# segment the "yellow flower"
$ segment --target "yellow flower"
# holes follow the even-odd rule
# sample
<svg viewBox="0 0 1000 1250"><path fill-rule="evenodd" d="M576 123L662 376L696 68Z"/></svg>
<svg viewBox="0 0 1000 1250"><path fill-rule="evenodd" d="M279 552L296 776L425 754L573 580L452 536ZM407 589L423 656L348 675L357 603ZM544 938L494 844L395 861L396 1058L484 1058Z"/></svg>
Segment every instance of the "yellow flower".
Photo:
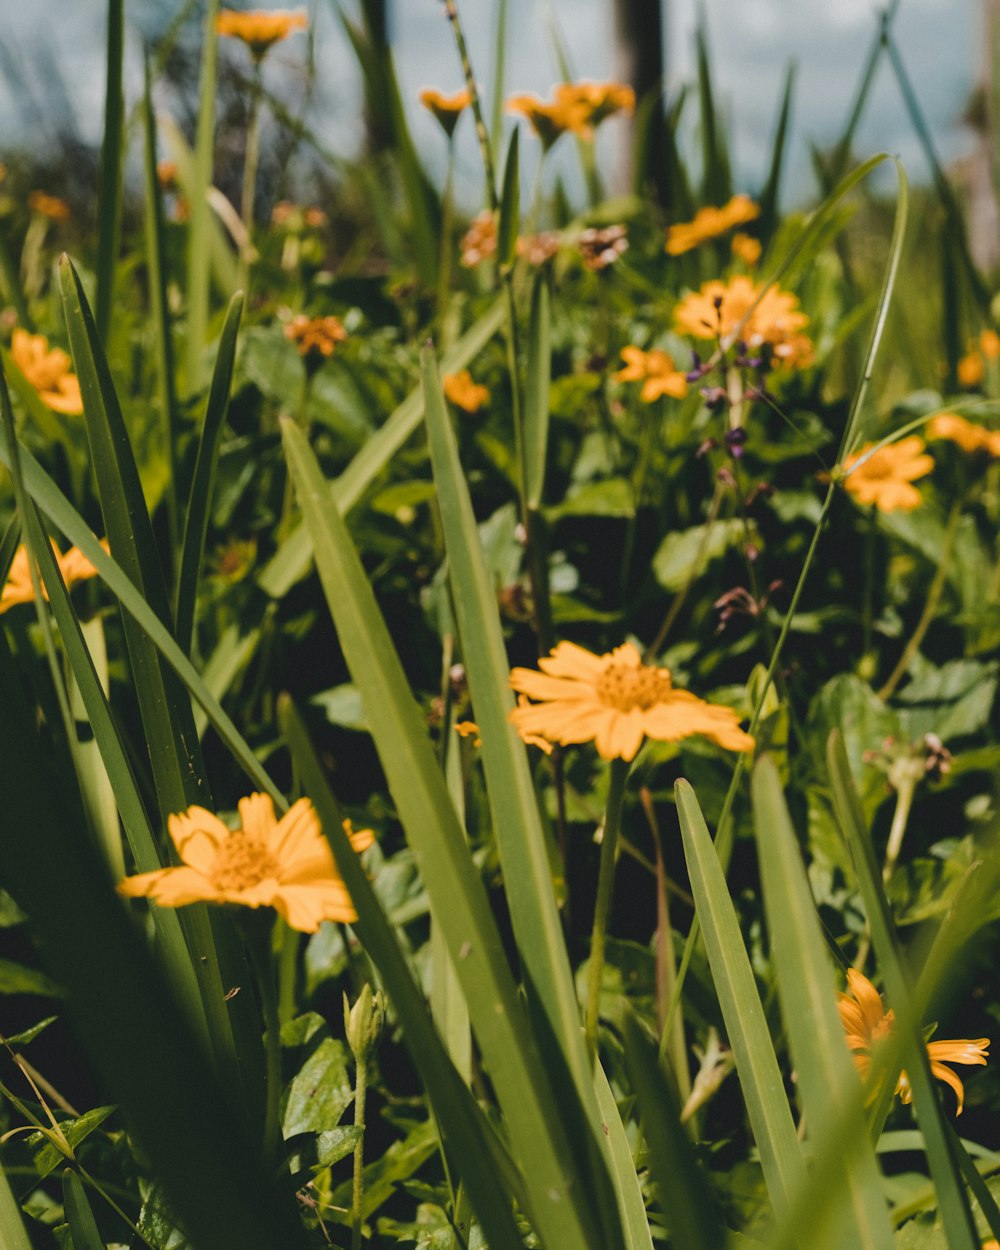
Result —
<svg viewBox="0 0 1000 1250"><path fill-rule="evenodd" d="M462 738L473 738L473 747L481 747L481 742L479 726L473 721L456 722L453 726L453 730Z"/></svg>
<svg viewBox="0 0 1000 1250"><path fill-rule="evenodd" d="M34 597L30 572L29 555L26 546L21 544L14 555L7 581L0 594L0 615L19 603L31 602ZM75 546L63 555L54 540L50 540L54 554L67 589L77 582L96 576L97 571L88 558ZM48 593L42 583L42 595L48 600ZM101 546L108 550L107 540L102 540Z"/></svg>
<svg viewBox="0 0 1000 1250"><path fill-rule="evenodd" d="M573 119L570 129L586 138L591 138L594 128L607 118L620 111L632 114L635 108L635 93L631 87L617 82L598 83L592 82L564 83L557 86L555 92L556 104L564 107Z"/></svg>
<svg viewBox="0 0 1000 1250"><path fill-rule="evenodd" d="M676 398L682 398L687 394L688 384L684 373L675 370L673 358L664 351L656 349L646 352L634 346L627 346L620 351L626 366L613 375L616 381L622 382L639 381L645 382L639 396L644 403L651 403L660 397L666 395Z"/></svg>
<svg viewBox="0 0 1000 1250"><path fill-rule="evenodd" d="M926 430L929 440L950 440L970 455L982 450L994 457L1000 457L1000 431L992 431L971 422L956 413L943 412L934 416L927 425Z"/></svg>
<svg viewBox="0 0 1000 1250"><path fill-rule="evenodd" d="M923 498L912 482L930 472L934 466L934 459L926 453L923 439L917 435L912 435L880 449L865 460L873 444L867 444L844 460L844 488L860 505L873 504L878 510L886 513L898 510L909 511L919 506Z"/></svg>
<svg viewBox="0 0 1000 1250"><path fill-rule="evenodd" d="M462 112L471 105L471 93L467 88L450 95L445 95L434 88L426 88L420 92L419 100L435 117L450 139Z"/></svg>
<svg viewBox="0 0 1000 1250"><path fill-rule="evenodd" d="M253 908L272 906L293 929L314 933L323 920L351 923L358 917L324 835L316 812L309 798L299 799L279 821L270 796L257 793L239 800L241 828L231 832L216 815L197 805L169 817L168 830L183 864L129 877L118 883L118 892L129 897L150 897L161 906L178 907L196 902L231 903ZM344 823L354 851L364 851L374 841L372 830L351 831L349 821Z"/></svg>
<svg viewBox="0 0 1000 1250"><path fill-rule="evenodd" d="M339 318L332 316L310 318L302 314L298 314L284 326L284 336L295 344L300 355L304 357L317 356L329 358L333 353L337 344L347 339L348 334Z"/></svg>
<svg viewBox="0 0 1000 1250"><path fill-rule="evenodd" d="M984 329L979 336L979 347L985 360L991 360L1000 357L1000 335L995 331L991 329Z"/></svg>
<svg viewBox="0 0 1000 1250"><path fill-rule="evenodd" d="M565 131L573 131L582 135L589 134L587 109L576 98L558 99L553 103L547 103L534 95L522 93L510 97L505 103L505 111L522 115L527 119L547 152Z"/></svg>
<svg viewBox="0 0 1000 1250"><path fill-rule="evenodd" d="M959 359L957 366L957 378L960 385L964 388L971 388L980 384L985 376L985 368L983 356L977 351L973 351Z"/></svg>
<svg viewBox="0 0 1000 1250"><path fill-rule="evenodd" d="M444 394L449 401L468 414L473 414L489 401L490 395L488 388L474 382L468 370L463 370L456 374L445 374L442 380Z"/></svg>
<svg viewBox="0 0 1000 1250"><path fill-rule="evenodd" d="M893 1010L886 1010L875 986L860 972L852 968L847 971L849 993L838 993L838 1010L848 1046L862 1080L866 1080L871 1064L871 1053L873 1045L890 1035L895 1025ZM958 1101L956 1114L961 1114L964 1103L964 1090L961 1080L944 1063L986 1066L990 1038L981 1038L976 1040L931 1041L926 1044L932 1075L947 1084L955 1091ZM911 1101L912 1093L908 1076L904 1070L900 1075L895 1091L905 1104Z"/></svg>
<svg viewBox="0 0 1000 1250"><path fill-rule="evenodd" d="M510 719L523 739L533 734L563 745L593 740L602 758L633 760L646 737L663 741L677 741L692 735L703 735L729 750L751 751L755 740L741 729L736 711L706 702L688 692L674 689L669 670L643 664L638 648L629 642L600 657L572 643L562 642L538 662L541 672L515 667L509 676L512 688L536 702L524 702L510 712Z"/></svg>
<svg viewBox="0 0 1000 1250"><path fill-rule="evenodd" d="M42 400L51 408L66 415L82 415L83 403L78 379L71 371L71 357L59 348L50 348L47 338L42 335L33 335L21 328L14 328L10 355L27 380L39 393Z"/></svg>
<svg viewBox="0 0 1000 1250"><path fill-rule="evenodd" d="M706 206L699 210L692 221L671 226L668 231L666 250L670 255L679 255L725 233L737 225L744 224L759 217L760 207L745 194L740 194L731 198L727 204L720 207Z"/></svg>
<svg viewBox="0 0 1000 1250"><path fill-rule="evenodd" d="M760 241L743 232L736 232L731 241L731 250L734 256L750 267L755 266L760 259L762 248Z"/></svg>
<svg viewBox="0 0 1000 1250"><path fill-rule="evenodd" d="M698 292L691 292L681 300L674 312L675 329L680 333L703 339L718 339L726 350L738 339L752 349L769 344L776 362L801 367L811 361L812 343L802 331L809 323L809 317L799 309L797 297L774 284L765 289L745 275L735 275L726 284L716 279L703 284ZM759 296L761 300L747 318L748 313Z"/></svg>
<svg viewBox="0 0 1000 1250"><path fill-rule="evenodd" d="M247 45L254 59L260 61L273 45L291 35L294 31L308 29L308 18L305 10L287 11L254 10L242 12L224 9L217 15L216 28L218 34L240 39Z"/></svg>
<svg viewBox="0 0 1000 1250"><path fill-rule="evenodd" d="M56 222L66 222L71 216L71 210L69 204L63 199L38 190L31 192L28 197L28 206L35 213Z"/></svg>

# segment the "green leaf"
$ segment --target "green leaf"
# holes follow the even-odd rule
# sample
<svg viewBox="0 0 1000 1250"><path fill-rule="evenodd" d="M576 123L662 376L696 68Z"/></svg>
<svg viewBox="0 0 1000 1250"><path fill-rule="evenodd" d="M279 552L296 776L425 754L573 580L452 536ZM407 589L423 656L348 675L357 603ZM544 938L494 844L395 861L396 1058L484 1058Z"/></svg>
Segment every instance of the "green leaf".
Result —
<svg viewBox="0 0 1000 1250"><path fill-rule="evenodd" d="M105 1250L105 1244L101 1237L86 1193L81 1180L70 1168L63 1173L63 1202L66 1219L72 1239L73 1250Z"/></svg>
<svg viewBox="0 0 1000 1250"><path fill-rule="evenodd" d="M548 515L554 520L569 516L633 517L634 513L634 496L630 482L626 479L617 477L586 483L571 490L561 503L549 510Z"/></svg>
<svg viewBox="0 0 1000 1250"><path fill-rule="evenodd" d="M91 1110L81 1116L60 1121L58 1127L71 1150L81 1143L115 1112L115 1106L103 1106ZM45 1177L66 1159L66 1155L48 1139L47 1135L40 1132L28 1135L27 1141L33 1150L33 1161L39 1177Z"/></svg>
<svg viewBox="0 0 1000 1250"><path fill-rule="evenodd" d="M59 986L43 973L37 970L4 958L0 958L0 994L29 994L48 997L58 997L62 994Z"/></svg>
<svg viewBox="0 0 1000 1250"><path fill-rule="evenodd" d="M325 1132L335 1128L344 1112L354 1099L353 1084L349 1074L350 1056L344 1043L329 1036L320 1039L288 1087L282 1117L282 1133L287 1138L303 1132Z"/></svg>
<svg viewBox="0 0 1000 1250"><path fill-rule="evenodd" d="M731 548L739 545L744 539L746 531L742 520L735 518L730 520L720 520L667 534L654 554L652 561L652 572L658 583L666 589L675 592L681 590L689 581L702 573L708 563L721 557Z"/></svg>
<svg viewBox="0 0 1000 1250"><path fill-rule="evenodd" d="M348 667L361 695L388 784L456 967L481 1052L510 1131L512 1144L522 1164L530 1200L529 1214L542 1239L571 1250L601 1246L598 1218L591 1208L592 1195L585 1188L536 1045L514 987L483 884L469 852L427 734L425 720L411 694L409 684L376 603L371 585L306 437L290 420L282 419L282 432L290 471L311 534L322 585Z"/></svg>
<svg viewBox="0 0 1000 1250"><path fill-rule="evenodd" d="M44 1019L32 1026L15 1034L4 1037L4 1041L7 1047L14 1049L25 1046L53 1023L58 1020L58 1016L52 1016Z"/></svg>
<svg viewBox="0 0 1000 1250"><path fill-rule="evenodd" d="M789 1215L792 1196L806 1182L806 1171L765 1016L724 873L693 790L682 778L675 785L675 797L691 886L727 1034L733 1052L749 1118L774 1212L779 1220Z"/></svg>
<svg viewBox="0 0 1000 1250"><path fill-rule="evenodd" d="M653 1243L641 1188L629 1141L612 1091L601 1063L596 1062L594 1072L595 1089L602 1121L602 1130L607 1134L612 1176L622 1216L625 1250L653 1250Z"/></svg>
<svg viewBox="0 0 1000 1250"><path fill-rule="evenodd" d="M123 186L124 126L123 68L124 46L124 0L108 0L108 13L106 47L106 79L105 118L100 161L97 214L98 218L98 250L96 274L96 325L101 340L107 343L114 304L114 281L120 238Z"/></svg>
<svg viewBox="0 0 1000 1250"><path fill-rule="evenodd" d="M533 285L527 349L527 378L524 409L524 435L526 476L525 499L528 509L540 509L543 498L549 437L549 399L551 380L550 295L549 277L544 271L540 271Z"/></svg>
<svg viewBox="0 0 1000 1250"><path fill-rule="evenodd" d="M788 68L776 128L768 177L760 196L760 230L764 240L769 240L774 231L778 218L778 201L781 173L788 132L792 95L795 77L795 65L793 61Z"/></svg>
<svg viewBox="0 0 1000 1250"><path fill-rule="evenodd" d="M512 131L508 146L504 170L499 222L497 237L497 262L502 266L511 264L514 258L520 219L519 145L519 130L515 127Z"/></svg>
<svg viewBox="0 0 1000 1250"><path fill-rule="evenodd" d="M22 1220L20 1208L14 1196L2 1166L0 1166L0 1244L7 1250L33 1250Z"/></svg>
<svg viewBox="0 0 1000 1250"><path fill-rule="evenodd" d="M215 109L218 35L215 30L220 0L207 0L203 27L202 54L196 146L194 165L186 197L189 207L187 271L187 299L185 377L187 395L199 394L204 384L203 355L208 326L210 298L210 257L212 225L208 193L213 184L213 154L215 135Z"/></svg>
<svg viewBox="0 0 1000 1250"><path fill-rule="evenodd" d="M353 684L345 683L314 695L309 701L322 709L328 721L339 726L361 732L368 732L368 725L365 717L360 694Z"/></svg>
<svg viewBox="0 0 1000 1250"><path fill-rule="evenodd" d="M353 1152L364 1131L362 1126L354 1125L343 1125L319 1134L316 1141L316 1170L330 1166Z"/></svg>

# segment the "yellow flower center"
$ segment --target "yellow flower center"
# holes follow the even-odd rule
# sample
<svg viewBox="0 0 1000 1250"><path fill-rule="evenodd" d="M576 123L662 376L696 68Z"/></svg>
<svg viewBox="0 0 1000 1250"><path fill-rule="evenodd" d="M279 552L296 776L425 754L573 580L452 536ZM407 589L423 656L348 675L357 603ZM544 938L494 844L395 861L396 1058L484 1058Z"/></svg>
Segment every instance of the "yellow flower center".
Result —
<svg viewBox="0 0 1000 1250"><path fill-rule="evenodd" d="M621 664L613 663L608 665L596 680L595 689L601 703L622 712L637 710L647 710L668 699L673 688L668 670L645 666L636 668Z"/></svg>
<svg viewBox="0 0 1000 1250"><path fill-rule="evenodd" d="M277 878L279 870L278 860L269 853L263 840L240 831L232 833L218 849L211 873L212 882L219 890L226 891L248 890L268 878Z"/></svg>

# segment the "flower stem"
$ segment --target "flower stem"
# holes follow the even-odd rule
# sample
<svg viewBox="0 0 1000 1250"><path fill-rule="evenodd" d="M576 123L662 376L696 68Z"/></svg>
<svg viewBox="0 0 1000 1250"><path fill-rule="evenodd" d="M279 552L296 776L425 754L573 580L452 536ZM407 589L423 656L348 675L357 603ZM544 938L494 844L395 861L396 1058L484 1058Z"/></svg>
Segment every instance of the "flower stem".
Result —
<svg viewBox="0 0 1000 1250"><path fill-rule="evenodd" d="M600 856L597 894L588 969L588 987L585 1022L585 1042L588 1055L592 1064L596 1058L598 1025L606 936L612 901L615 865L621 814L629 765L624 759L616 759L611 762L610 779Z"/></svg>
<svg viewBox="0 0 1000 1250"><path fill-rule="evenodd" d="M265 1089L265 1110L262 1153L267 1167L277 1166L280 1154L279 1104L281 1081L280 1026L276 988L271 959L271 935L273 926L268 917L251 914L241 920L245 944L256 983L265 1033L266 1082Z"/></svg>
<svg viewBox="0 0 1000 1250"><path fill-rule="evenodd" d="M367 1089L367 1059L360 1059L356 1066L356 1078L354 1124L362 1130L354 1150L352 1206L351 1217L352 1229L351 1250L360 1250L362 1239L364 1182L363 1178L364 1152L365 1109Z"/></svg>
<svg viewBox="0 0 1000 1250"><path fill-rule="evenodd" d="M241 217L247 233L246 245L241 256L239 285L247 294L249 289L249 273L251 261L254 208L260 145L261 68L259 62L255 61L249 117L248 121L241 202Z"/></svg>

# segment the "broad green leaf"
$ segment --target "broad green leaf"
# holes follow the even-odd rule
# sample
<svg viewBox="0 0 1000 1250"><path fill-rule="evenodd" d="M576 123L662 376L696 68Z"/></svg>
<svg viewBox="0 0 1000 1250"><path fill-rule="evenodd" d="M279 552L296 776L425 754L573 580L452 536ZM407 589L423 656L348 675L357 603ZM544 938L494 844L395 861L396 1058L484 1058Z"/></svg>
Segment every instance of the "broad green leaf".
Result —
<svg viewBox="0 0 1000 1250"><path fill-rule="evenodd" d="M311 536L324 592L350 672L359 691L394 802L454 960L479 1046L509 1129L512 1146L524 1170L531 1219L543 1241L572 1250L605 1246L592 1198L583 1181L543 1063L513 983L483 884L472 860L427 734L426 726L374 598L372 588L321 471L302 431L289 420L281 421L289 468Z"/></svg>
<svg viewBox="0 0 1000 1250"><path fill-rule="evenodd" d="M633 517L635 510L634 497L631 485L626 479L617 477L588 482L569 491L563 501L549 510L549 516L554 520L567 516L588 516Z"/></svg>
<svg viewBox="0 0 1000 1250"><path fill-rule="evenodd" d="M91 1110L78 1117L59 1121L59 1128L69 1147L72 1151L116 1111L115 1106L103 1106ZM39 1177L45 1177L66 1159L66 1155L41 1132L27 1136L28 1145L33 1149L33 1161Z"/></svg>
<svg viewBox="0 0 1000 1250"><path fill-rule="evenodd" d="M680 590L692 579L703 573L707 565L744 541L746 531L742 519L719 520L680 531L673 531L665 536L653 557L651 567L657 582L666 589L675 592Z"/></svg>
<svg viewBox="0 0 1000 1250"><path fill-rule="evenodd" d="M282 1133L287 1138L303 1132L325 1132L335 1128L354 1097L353 1083L350 1076L351 1057L345 1043L327 1035L320 1039L287 1089L282 1117Z"/></svg>
<svg viewBox="0 0 1000 1250"><path fill-rule="evenodd" d="M40 971L5 958L0 958L0 994L27 994L48 997L57 997L61 995L61 989L50 978Z"/></svg>

